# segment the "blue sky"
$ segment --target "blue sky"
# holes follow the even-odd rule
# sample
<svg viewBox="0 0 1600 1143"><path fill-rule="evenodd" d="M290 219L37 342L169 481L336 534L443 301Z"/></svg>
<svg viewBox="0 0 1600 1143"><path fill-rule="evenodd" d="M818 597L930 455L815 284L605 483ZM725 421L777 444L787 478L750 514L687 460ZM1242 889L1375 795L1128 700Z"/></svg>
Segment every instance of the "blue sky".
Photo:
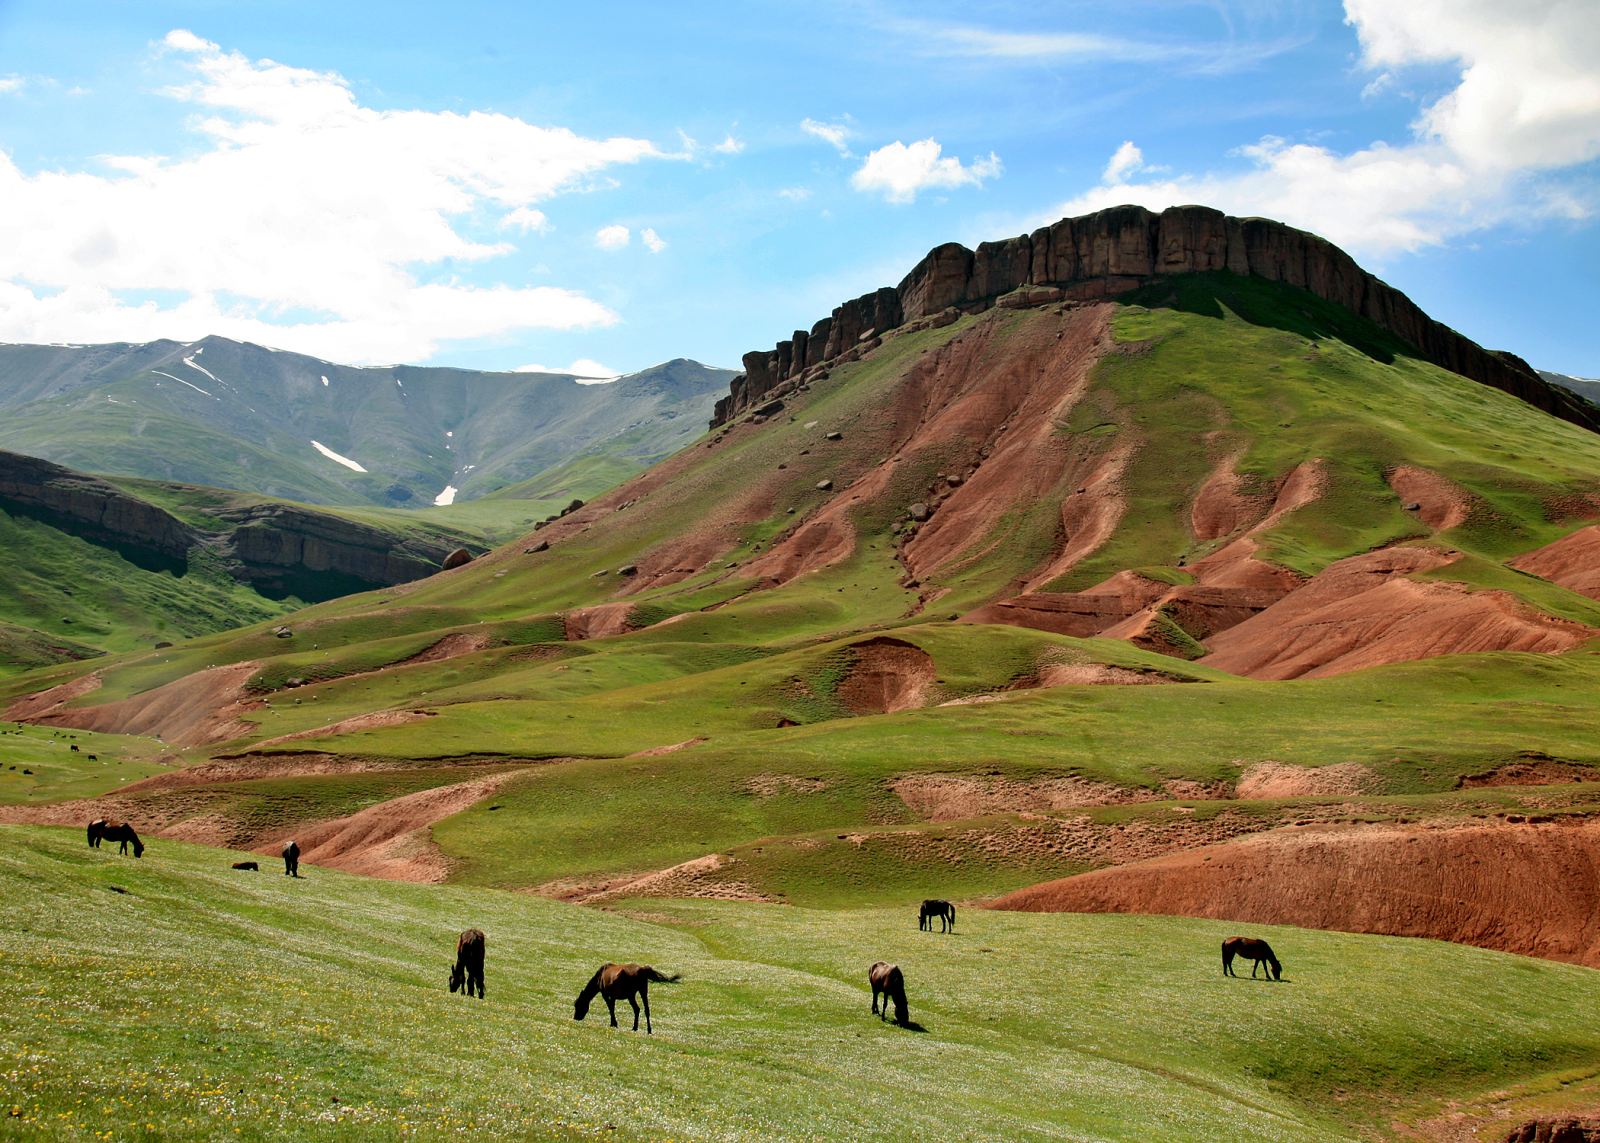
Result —
<svg viewBox="0 0 1600 1143"><path fill-rule="evenodd" d="M1235 213L1268 215L1323 234L1469 337L1565 373L1600 376L1600 68L1600 13L1594 0L1347 0L1341 3L751 3L742 5L411 3L52 3L0 0L0 340L77 342L227 335L355 363L410 361L505 369L536 365L622 372L681 355L725 366L827 313L837 302L898 279L934 244L1008 237L1067 214L1121 202L1205 202Z"/></svg>

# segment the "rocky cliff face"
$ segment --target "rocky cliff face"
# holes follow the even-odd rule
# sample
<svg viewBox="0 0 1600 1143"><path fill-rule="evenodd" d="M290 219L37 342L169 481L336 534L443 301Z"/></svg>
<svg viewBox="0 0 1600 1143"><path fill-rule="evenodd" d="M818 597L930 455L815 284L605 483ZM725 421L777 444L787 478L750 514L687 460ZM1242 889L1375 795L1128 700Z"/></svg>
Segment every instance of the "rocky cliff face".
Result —
<svg viewBox="0 0 1600 1143"><path fill-rule="evenodd" d="M1003 304L1044 304L1063 299L1098 299L1126 292L1163 276L1212 271L1247 274L1299 287L1371 320L1435 364L1510 393L1550 413L1600 432L1600 413L1543 380L1527 363L1511 354L1490 351L1429 317L1402 293L1361 269L1349 255L1322 238L1270 220L1235 218L1202 206L1174 207L1157 214L1133 205L1062 220L1031 234L979 245L975 252L953 243L934 248L895 289L883 288L838 306L831 315L770 350L744 354L744 369L714 409L713 428L815 376L827 365L859 355L890 329Z"/></svg>
<svg viewBox="0 0 1600 1143"><path fill-rule="evenodd" d="M114 551L141 567L184 575L197 548L211 549L233 577L276 599L291 595L311 601L414 580L435 572L456 542L398 535L342 517L286 504L252 504L213 511L228 526L218 529L197 527L103 479L28 456L0 451L0 509L34 519Z"/></svg>

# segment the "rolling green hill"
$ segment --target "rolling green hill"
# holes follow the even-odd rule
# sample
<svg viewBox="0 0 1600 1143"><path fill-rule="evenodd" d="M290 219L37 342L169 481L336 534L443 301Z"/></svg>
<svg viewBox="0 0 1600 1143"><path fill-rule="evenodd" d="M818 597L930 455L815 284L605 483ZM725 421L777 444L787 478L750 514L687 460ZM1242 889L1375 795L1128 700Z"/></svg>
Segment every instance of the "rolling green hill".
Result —
<svg viewBox="0 0 1600 1143"><path fill-rule="evenodd" d="M646 918L581 909L515 894L375 882L312 869L301 879L229 871L227 851L156 841L141 862L84 848L80 831L1 828L0 887L9 908L0 948L9 970L0 981L0 1135L74 1139L109 1130L181 1138L369 1138L375 1135L753 1139L954 1137L1206 1140L1219 1135L1289 1141L1363 1138L1495 1090L1502 1107L1600 1068L1600 1038L1569 1013L1600 999L1600 976L1586 970L1431 942L1276 929L1269 934L1287 969L1281 985L1224 978L1215 962L1225 923L1171 919L961 913L955 937L918 933L906 909L832 912L707 902L654 906ZM603 1006L575 1024L570 1001L600 962L633 959L684 977L651 990L653 1036L606 1028ZM916 1032L882 1023L868 1012L865 967L885 957L903 966ZM487 1000L466 1000L445 991L456 933L471 924L487 931Z"/></svg>

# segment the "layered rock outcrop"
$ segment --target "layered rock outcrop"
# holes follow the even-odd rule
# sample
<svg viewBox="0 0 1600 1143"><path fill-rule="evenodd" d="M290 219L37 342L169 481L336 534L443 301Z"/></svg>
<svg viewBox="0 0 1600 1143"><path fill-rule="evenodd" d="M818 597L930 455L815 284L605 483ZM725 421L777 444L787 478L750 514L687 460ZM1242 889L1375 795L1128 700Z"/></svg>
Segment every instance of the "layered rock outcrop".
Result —
<svg viewBox="0 0 1600 1143"><path fill-rule="evenodd" d="M209 510L209 515L227 525L222 528L197 527L106 480L33 457L0 451L0 510L38 520L64 532L114 550L137 566L184 575L197 551L210 551L233 578L271 596L318 601L353 592L411 581L434 573L456 542L399 535L336 515L282 503L252 503Z"/></svg>
<svg viewBox="0 0 1600 1143"><path fill-rule="evenodd" d="M1490 351L1428 316L1405 295L1360 268L1348 254L1322 238L1268 219L1231 217L1208 207L1182 206L1155 213L1132 205L1061 220L1028 235L980 244L974 252L952 242L935 248L893 289L883 288L843 304L807 331L798 331L771 350L744 354L744 373L732 379L729 395L718 401L711 424L715 428L762 401L815 377L827 364L846 358L890 330L943 315L984 309L1006 296L1022 304L1044 304L1061 298L1087 300L1116 296L1163 276L1214 271L1249 275L1298 287L1365 317L1433 363L1512 394L1547 412L1600 432L1600 411L1546 381L1515 355Z"/></svg>

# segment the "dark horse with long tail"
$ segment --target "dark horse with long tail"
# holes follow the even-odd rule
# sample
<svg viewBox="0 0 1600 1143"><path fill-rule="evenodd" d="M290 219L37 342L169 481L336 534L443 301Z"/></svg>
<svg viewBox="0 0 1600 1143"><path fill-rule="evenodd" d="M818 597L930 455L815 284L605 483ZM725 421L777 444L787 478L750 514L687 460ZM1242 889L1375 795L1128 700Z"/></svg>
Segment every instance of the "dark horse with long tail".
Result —
<svg viewBox="0 0 1600 1143"><path fill-rule="evenodd" d="M285 866L285 875L298 878L298 866L301 850L296 841L291 839L284 847L282 853Z"/></svg>
<svg viewBox="0 0 1600 1143"><path fill-rule="evenodd" d="M1252 978L1256 978L1257 972L1265 961L1269 980L1281 980L1281 964L1266 941L1255 938L1236 936L1225 939L1222 943L1222 959L1225 976L1235 976L1232 966L1235 956L1252 960Z"/></svg>
<svg viewBox="0 0 1600 1143"><path fill-rule="evenodd" d="M574 1006L574 1020L584 1021L594 996L598 994L605 1000L610 1014L610 1025L617 1028L616 1001L625 998L632 1007L634 1016L633 1031L637 1031L640 1011L640 999L643 1003L647 1034L651 1032L648 992L649 982L675 983L681 978L677 975L666 975L647 965L628 964L620 965L609 963L599 969L576 998Z"/></svg>
<svg viewBox="0 0 1600 1143"><path fill-rule="evenodd" d="M956 912L954 905L947 900L929 899L922 902L919 914L919 930L932 931L934 918L939 920L941 932L953 932Z"/></svg>
<svg viewBox="0 0 1600 1143"><path fill-rule="evenodd" d="M892 1000L895 1010L895 1023L905 1026L909 1021L903 974L898 966L879 961L869 968L868 976L872 992L872 1013L880 1015L880 1019L887 1019L889 1006ZM879 1004L880 994L883 998L881 1010Z"/></svg>
<svg viewBox="0 0 1600 1143"><path fill-rule="evenodd" d="M120 843L119 853L127 854L130 843L133 848L133 857L141 858L145 848L131 824L125 822L113 823L105 819L96 819L87 825L87 840L90 847L99 849L102 841L115 841Z"/></svg>
<svg viewBox="0 0 1600 1143"><path fill-rule="evenodd" d="M471 928L461 933L457 941L456 962L450 976L449 985L450 993L461 991L464 996L471 996L475 986L479 1000L484 998L484 965L486 942L485 933L475 928Z"/></svg>

